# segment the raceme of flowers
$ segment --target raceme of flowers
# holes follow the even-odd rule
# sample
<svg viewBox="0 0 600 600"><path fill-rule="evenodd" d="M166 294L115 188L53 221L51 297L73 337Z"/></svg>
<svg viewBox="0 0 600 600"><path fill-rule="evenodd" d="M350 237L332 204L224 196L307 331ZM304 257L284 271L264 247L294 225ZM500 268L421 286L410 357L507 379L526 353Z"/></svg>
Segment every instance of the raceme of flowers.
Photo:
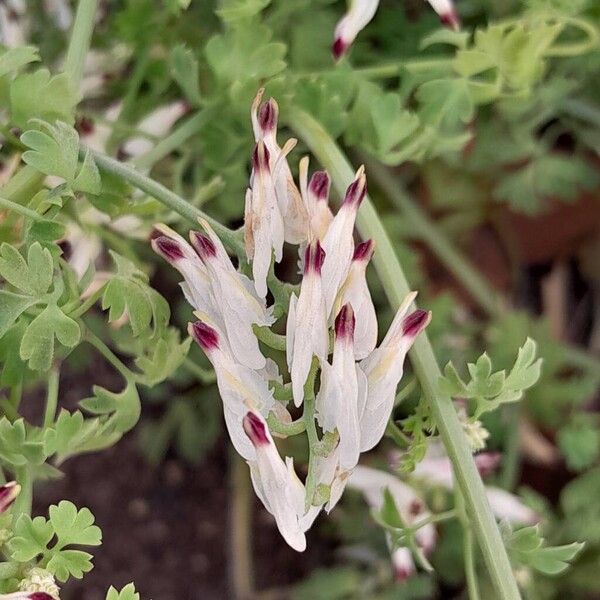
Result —
<svg viewBox="0 0 600 600"><path fill-rule="evenodd" d="M341 58L346 52L360 31L366 27L368 23L372 20L377 10L379 4L379 0L351 0L348 10L342 19L337 23L334 34L334 41L332 47L332 52L336 60ZM427 0L432 7L439 16L442 23L447 26L455 30L459 29L460 21L452 0Z"/></svg>
<svg viewBox="0 0 600 600"><path fill-rule="evenodd" d="M417 335L426 327L432 315L424 310L409 310L416 293L406 298L381 343L377 347L377 318L366 280L366 269L375 249L371 239L354 245L355 218L366 193L366 178L362 167L357 171L335 216L328 206L330 179L326 172L316 171L309 180L307 157L300 162L298 190L286 159L296 142L292 140L280 147L277 141L278 104L272 99L261 105L262 89L253 104L251 115L256 144L252 156L252 170L245 200L245 248L253 279L235 268L223 245L207 221L200 220L201 231L190 231L190 243L165 225L156 225L158 234L152 241L153 249L179 271L184 280L180 285L198 320L189 324L189 333L201 347L215 369L227 429L235 449L248 462L255 491L276 522L280 532L289 545L300 552L306 548L305 533L323 507L328 513L337 503L361 453L373 448L381 439L391 413L405 357ZM264 357L254 329L274 324L273 308L266 301L271 263L282 259L284 242L297 245L303 275L299 291L290 296L286 329L286 357L294 406L298 407L313 400L317 422L333 442L329 452L313 452L316 486L307 487L298 479L291 457L281 458L267 423L268 417L286 425L292 421L285 403L275 399L269 382L283 382L275 362ZM313 383L316 366L320 367L320 382L314 399Z"/></svg>

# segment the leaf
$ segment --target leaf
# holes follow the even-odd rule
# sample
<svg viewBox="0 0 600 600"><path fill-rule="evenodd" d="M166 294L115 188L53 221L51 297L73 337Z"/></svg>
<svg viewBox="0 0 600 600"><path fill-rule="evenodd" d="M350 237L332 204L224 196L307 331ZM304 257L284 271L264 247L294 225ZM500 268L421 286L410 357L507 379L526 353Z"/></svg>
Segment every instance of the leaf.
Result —
<svg viewBox="0 0 600 600"><path fill-rule="evenodd" d="M590 423L583 419L579 422L572 423L560 429L558 436L558 444L561 451L565 457L567 465L570 469L577 471L583 470L593 465L600 455L600 432Z"/></svg>
<svg viewBox="0 0 600 600"><path fill-rule="evenodd" d="M79 135L73 127L61 121L56 121L55 125L51 125L42 121L36 121L41 130L29 130L22 134L21 141L32 150L25 151L22 158L25 162L43 173L63 178L72 190L98 194L101 190L101 184L99 172L88 150L79 169Z"/></svg>
<svg viewBox="0 0 600 600"><path fill-rule="evenodd" d="M114 322L126 313L134 336L138 336L152 325L154 334L163 330L168 321L170 313L168 304L162 296L147 285L147 276L130 261L112 251L108 251L117 265L117 273L109 281L105 288L102 300L102 310L109 309L109 321Z"/></svg>
<svg viewBox="0 0 600 600"><path fill-rule="evenodd" d="M171 74L184 93L188 101L194 106L198 106L201 101L198 71L198 62L191 50L182 44L173 47L169 56L169 63Z"/></svg>
<svg viewBox="0 0 600 600"><path fill-rule="evenodd" d="M70 576L80 580L83 575L93 569L93 565L91 561L92 555L86 552L75 550L63 550L53 555L46 566L46 569L55 576L58 581L62 582L66 582Z"/></svg>
<svg viewBox="0 0 600 600"><path fill-rule="evenodd" d="M96 546L101 544L102 534L100 528L94 524L94 516L88 508L79 509L71 502L64 500L57 505L50 506L49 511L49 519L54 531L58 538L61 546L70 545L79 545Z"/></svg>
<svg viewBox="0 0 600 600"><path fill-rule="evenodd" d="M99 386L94 386L93 389L94 396L80 401L80 406L85 410L96 415L112 415L111 424L114 429L121 434L125 433L134 427L139 420L141 409L139 394L134 383L128 382L126 387L122 392L116 393Z"/></svg>
<svg viewBox="0 0 600 600"><path fill-rule="evenodd" d="M12 285L25 293L36 297L41 296L47 292L52 282L53 272L53 260L50 251L42 247L39 242L35 242L29 247L27 261L23 257L16 248L4 242L0 248L0 275Z"/></svg>
<svg viewBox="0 0 600 600"><path fill-rule="evenodd" d="M112 586L109 589L106 596L106 600L140 600L140 594L135 592L135 587L133 583L129 583L129 584L122 588L120 592L118 591Z"/></svg>
<svg viewBox="0 0 600 600"><path fill-rule="evenodd" d="M20 320L5 333L1 331L0 342L0 363L2 366L2 371L0 377L0 385L5 386L14 386L19 384L27 375L28 371L26 365L15 350L20 344L21 340L26 328L26 324L24 320ZM3 312L3 307L2 298L4 294L0 289L0 319L8 316Z"/></svg>
<svg viewBox="0 0 600 600"><path fill-rule="evenodd" d="M40 59L38 49L33 46L21 46L7 49L0 56L0 77L12 72L20 70L24 66L30 63L39 61Z"/></svg>
<svg viewBox="0 0 600 600"><path fill-rule="evenodd" d="M92 437L96 434L100 426L99 420L95 419L84 420L83 415L78 410L72 413L62 408L52 428L46 430L44 438L44 445L46 454L49 455L57 454L59 464L68 456L74 454Z"/></svg>
<svg viewBox="0 0 600 600"><path fill-rule="evenodd" d="M472 120L474 113L474 107L467 83L464 79L445 78L433 80L423 83L417 90L416 97L420 104L418 115L422 121L442 130L453 132L463 128L465 124Z"/></svg>
<svg viewBox="0 0 600 600"><path fill-rule="evenodd" d="M145 376L144 382L146 385L153 386L170 377L179 367L188 353L191 343L191 337L180 343L180 334L178 330L174 328L168 328L158 341L153 341L148 349L149 353L136 359L136 364Z"/></svg>
<svg viewBox="0 0 600 600"><path fill-rule="evenodd" d="M40 464L45 460L45 456L43 444L35 439L27 430L23 419L18 419L12 423L5 417L0 418L0 460L6 464L13 467L23 466L29 463L36 464Z"/></svg>
<svg viewBox="0 0 600 600"><path fill-rule="evenodd" d="M0 339L4 336L13 324L23 312L38 302L38 299L30 296L25 296L0 289Z"/></svg>
<svg viewBox="0 0 600 600"><path fill-rule="evenodd" d="M256 15L270 4L272 0L223 0L220 4L220 8L215 11L224 23L232 23L239 20L247 19Z"/></svg>
<svg viewBox="0 0 600 600"><path fill-rule="evenodd" d="M31 370L47 371L51 366L54 355L55 343L55 338L63 345L70 348L78 344L81 336L80 328L76 321L65 315L57 305L50 303L28 326L22 339L20 347L20 355L23 360L27 360Z"/></svg>
<svg viewBox="0 0 600 600"><path fill-rule="evenodd" d="M31 560L45 551L48 544L54 535L53 527L43 516L39 516L32 519L29 515L23 514L17 520L14 529L14 537L11 538L8 544L12 559L21 562L26 562Z"/></svg>
<svg viewBox="0 0 600 600"><path fill-rule="evenodd" d="M419 50L423 50L433 45L440 44L447 44L455 47L459 49L464 49L467 45L470 37L470 33L463 31L456 31L443 27L425 36L422 40L419 46Z"/></svg>
<svg viewBox="0 0 600 600"><path fill-rule="evenodd" d="M78 101L78 95L72 86L69 77L65 72L52 77L47 69L40 69L34 72L20 75L11 83L10 98L12 122L22 129L26 129L30 119L36 118L51 122L59 120L69 123L73 122L74 108Z"/></svg>

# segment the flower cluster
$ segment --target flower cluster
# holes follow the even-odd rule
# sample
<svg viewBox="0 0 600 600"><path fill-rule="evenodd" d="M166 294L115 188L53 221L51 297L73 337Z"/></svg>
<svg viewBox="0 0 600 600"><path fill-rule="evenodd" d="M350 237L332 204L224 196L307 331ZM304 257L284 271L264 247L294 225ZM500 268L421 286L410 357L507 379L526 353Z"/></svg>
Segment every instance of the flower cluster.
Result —
<svg viewBox="0 0 600 600"><path fill-rule="evenodd" d="M280 148L276 140L278 107L273 98L262 104L260 91L252 107L252 121L256 143L252 157L252 171L245 204L245 247L252 279L234 267L220 239L206 221L200 221L202 231L191 231L190 243L165 225L157 225L158 234L152 241L153 248L183 275L182 289L199 320L189 325L189 333L202 348L215 370L227 428L235 448L248 462L255 491L274 518L284 539L299 552L306 547L305 532L323 507L329 512L339 499L361 453L374 447L380 441L391 413L406 354L418 334L427 326L431 314L422 310L409 311L416 293L405 299L379 347L376 314L366 280L366 269L375 249L371 239L354 245L355 218L366 193L366 178L362 167L357 171L335 216L328 206L330 177L320 170L308 178L308 158L300 161L300 189L296 187L286 157L295 143L293 139ZM292 421L285 404L275 398L269 382L282 382L276 364L263 355L254 328L271 326L275 319L266 299L273 256L276 263L282 259L284 242L298 245L303 278L298 292L289 297L286 331L286 355L293 405L311 410L303 421L316 433L315 417L330 447L325 452L323 442L311 440L311 485L304 485L297 476L291 458L281 459L267 422L268 418L287 425ZM321 372L315 399L314 384L317 366Z"/></svg>
<svg viewBox="0 0 600 600"><path fill-rule="evenodd" d="M341 58L346 52L360 31L366 27L368 23L372 20L377 10L379 4L379 0L351 0L348 10L342 19L337 23L334 34L334 41L332 47L332 52L336 60ZM460 21L452 0L428 0L429 3L439 16L442 23L447 26L455 30L459 29Z"/></svg>

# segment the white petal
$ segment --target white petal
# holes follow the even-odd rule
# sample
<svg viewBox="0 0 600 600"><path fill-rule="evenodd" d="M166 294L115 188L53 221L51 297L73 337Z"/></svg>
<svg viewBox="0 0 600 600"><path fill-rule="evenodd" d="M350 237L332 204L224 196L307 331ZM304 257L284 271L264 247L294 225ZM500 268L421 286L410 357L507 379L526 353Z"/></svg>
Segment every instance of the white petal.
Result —
<svg viewBox="0 0 600 600"><path fill-rule="evenodd" d="M486 495L493 512L498 519L502 520L506 520L513 524L533 524L539 521L539 517L536 512L527 506L516 496L502 489L490 486L486 486Z"/></svg>
<svg viewBox="0 0 600 600"><path fill-rule="evenodd" d="M335 29L334 38L333 52L336 59L341 57L354 40L359 32L369 23L374 16L380 0L351 0L349 9L345 15L338 23Z"/></svg>

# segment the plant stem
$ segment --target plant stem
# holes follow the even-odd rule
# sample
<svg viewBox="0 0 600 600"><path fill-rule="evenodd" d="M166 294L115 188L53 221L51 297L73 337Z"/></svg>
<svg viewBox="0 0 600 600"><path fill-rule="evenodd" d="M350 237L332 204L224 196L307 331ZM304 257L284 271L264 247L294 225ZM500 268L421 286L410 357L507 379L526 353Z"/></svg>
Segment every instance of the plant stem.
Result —
<svg viewBox="0 0 600 600"><path fill-rule="evenodd" d="M77 306L70 312L68 314L71 318L76 319L80 317L86 313L100 298L104 292L105 285L103 285L95 291L86 299L82 303Z"/></svg>
<svg viewBox="0 0 600 600"><path fill-rule="evenodd" d="M25 165L15 173L5 185L1 189L2 196L7 200L16 202L20 204L23 201L27 200L36 193L42 183L45 176L34 168L28 165Z"/></svg>
<svg viewBox="0 0 600 600"><path fill-rule="evenodd" d="M87 329L85 333L84 339L93 346L96 350L100 352L109 363L128 381L138 381L138 376L127 367L112 351L104 342L89 329Z"/></svg>
<svg viewBox="0 0 600 600"><path fill-rule="evenodd" d="M451 398L440 393L437 382L442 374L427 336L424 331L417 338L409 354L414 369L431 410L445 447L452 464L456 480L463 496L492 580L499 597L503 600L515 600L521 598L501 536L488 501L467 440L463 431ZM366 197L362 204L357 217L357 228L363 239L374 238L378 249L374 257L374 264L392 307L397 309L410 290L408 283L390 240L370 199ZM354 172L347 159L327 132L312 116L297 108L291 106L288 110L288 122L330 174L339 196L343 195L348 184L353 180Z"/></svg>
<svg viewBox="0 0 600 600"><path fill-rule="evenodd" d="M51 370L48 376L47 391L46 403L43 423L43 427L46 428L50 427L54 422L58 401L60 370L58 366L54 366Z"/></svg>
<svg viewBox="0 0 600 600"><path fill-rule="evenodd" d="M29 464L24 466L15 468L15 478L21 487L21 490L13 505L12 514L15 522L21 514L25 514L30 515L32 508L33 481L29 467Z"/></svg>
<svg viewBox="0 0 600 600"><path fill-rule="evenodd" d="M315 421L315 400L314 385L319 363L317 359L313 358L310 371L304 387L304 401L303 418L306 428L309 446L309 454L308 471L305 483L306 496L305 497L305 507L307 512L312 504L317 485L316 476L316 463L317 455L316 451L320 443L318 437Z"/></svg>
<svg viewBox="0 0 600 600"><path fill-rule="evenodd" d="M195 375L198 380L204 384L210 384L216 382L216 374L214 370L210 369L206 369L198 365L194 362L187 356L182 363L182 366L188 370L191 374Z"/></svg>
<svg viewBox="0 0 600 600"><path fill-rule="evenodd" d="M64 71L69 75L75 90L79 89L83 73L85 58L90 45L98 2L98 0L80 0L78 5L64 66Z"/></svg>
<svg viewBox="0 0 600 600"><path fill-rule="evenodd" d="M233 600L250 600L253 596L253 575L251 541L251 488L246 465L232 448L230 454L230 520L229 569Z"/></svg>
<svg viewBox="0 0 600 600"><path fill-rule="evenodd" d="M38 213L27 207L3 197L0 197L0 206L9 210L12 210L26 217L31 219L36 222L42 223L43 222L50 222Z"/></svg>
<svg viewBox="0 0 600 600"><path fill-rule="evenodd" d="M457 516L457 512L455 509L451 509L440 513L431 514L430 516L418 521L410 526L411 531L415 531L429 524L433 524L453 519Z"/></svg>
<svg viewBox="0 0 600 600"><path fill-rule="evenodd" d="M145 192L189 221L192 225L198 225L198 219L205 219L215 231L225 245L238 255L245 253L242 235L226 227L156 181L137 171L131 166L97 152L89 150L99 169L117 176L139 189ZM80 152L80 156L85 156L86 149L82 148Z"/></svg>
<svg viewBox="0 0 600 600"><path fill-rule="evenodd" d="M274 413L268 415L267 421L270 431L280 434L280 435L291 436L297 435L306 430L306 422L303 417L289 423L283 423L277 419Z"/></svg>
<svg viewBox="0 0 600 600"><path fill-rule="evenodd" d="M262 342L271 348L280 351L286 351L286 337L272 332L270 328L266 326L253 325L253 330L256 337Z"/></svg>

